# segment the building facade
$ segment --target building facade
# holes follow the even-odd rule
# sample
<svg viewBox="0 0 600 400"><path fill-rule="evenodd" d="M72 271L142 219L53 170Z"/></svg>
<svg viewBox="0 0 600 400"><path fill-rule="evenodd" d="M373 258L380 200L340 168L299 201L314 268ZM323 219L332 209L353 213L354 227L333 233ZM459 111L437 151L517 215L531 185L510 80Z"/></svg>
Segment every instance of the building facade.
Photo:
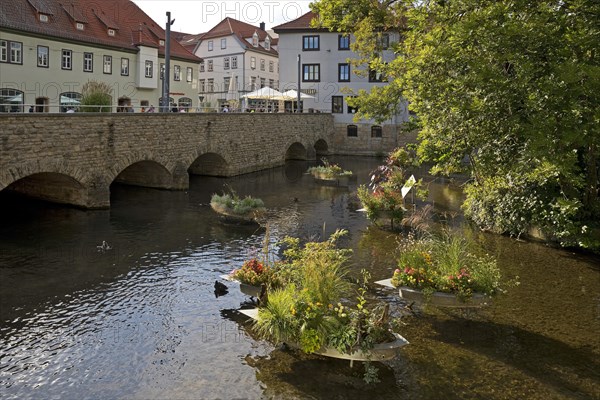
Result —
<svg viewBox="0 0 600 400"><path fill-rule="evenodd" d="M279 88L279 63L277 47L277 39L266 33L264 24L258 27L228 17L199 37L194 53L203 60L200 66L199 87L199 94L203 108L221 110L226 103L230 108L237 109L247 108L249 104L242 96L247 93L263 87Z"/></svg>
<svg viewBox="0 0 600 400"><path fill-rule="evenodd" d="M139 111L153 106L157 111L162 93L162 77L164 73L165 31L132 2L128 0L105 0L101 2L42 0L3 0L0 4L0 112L62 112L78 110L83 85L90 80L105 83L111 87L112 111L134 110ZM198 74L200 59L188 51L175 40L171 40L170 85L170 96L172 105L191 110L198 106Z"/></svg>
<svg viewBox="0 0 600 400"><path fill-rule="evenodd" d="M297 19L273 28L279 36L280 82L281 90L298 89L299 68L301 92L311 96L302 100L302 112L328 112L334 115L336 135L336 151L343 153L372 155L386 153L411 138L405 138L399 133L401 125L409 119L406 104L401 104L396 115L392 118L380 124L370 120L355 121L354 117L356 110L348 105L347 99L357 94L361 90L370 91L372 87L386 85L385 79L379 74L365 70L365 76L357 76L349 60L357 56L349 49L353 36L310 27L310 22L317 15L310 12ZM382 34L383 60L390 62L394 56L388 48L390 43L399 39L392 33Z"/></svg>

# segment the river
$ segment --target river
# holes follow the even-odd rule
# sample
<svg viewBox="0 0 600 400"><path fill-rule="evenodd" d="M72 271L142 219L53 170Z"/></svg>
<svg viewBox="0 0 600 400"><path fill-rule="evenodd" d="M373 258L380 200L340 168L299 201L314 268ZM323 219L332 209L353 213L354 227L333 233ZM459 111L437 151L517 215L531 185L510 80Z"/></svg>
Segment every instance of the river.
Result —
<svg viewBox="0 0 600 400"><path fill-rule="evenodd" d="M223 224L208 205L211 195L229 186L242 195L250 194L263 199L269 210L269 235L272 242L287 235L316 240L341 227L350 231L341 244L354 249L352 271L369 268L374 280L390 277L395 266L394 255L399 235L373 227L359 211L353 183L350 188L319 186L305 173L307 162L290 162L284 167L228 179L192 176L189 191L175 192L124 186L111 187L111 210L86 211L18 199L0 192L0 392L2 399L115 399L258 399L263 398L368 399L600 399L600 258L476 231L463 224L460 211L461 191L451 180L430 183L429 201L467 235L474 235L486 251L496 256L503 274L520 282L483 309L470 312L418 307L410 311L395 291L373 287L368 295L391 304L394 315L402 318L402 335L410 341L393 361L378 364L380 384L364 384L361 365L292 352L257 338L236 310L247 300L232 283L226 296L215 297L213 283L261 249L266 231ZM368 182L368 172L378 164L378 159L339 157L332 159L358 175L357 183ZM101 248L104 240L110 248Z"/></svg>

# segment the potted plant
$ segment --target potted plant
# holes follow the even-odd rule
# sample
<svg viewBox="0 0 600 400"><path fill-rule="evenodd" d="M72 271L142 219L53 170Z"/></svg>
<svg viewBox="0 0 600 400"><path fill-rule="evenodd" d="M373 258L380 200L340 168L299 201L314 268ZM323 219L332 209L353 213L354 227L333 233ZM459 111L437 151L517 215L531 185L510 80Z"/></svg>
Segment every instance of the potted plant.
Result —
<svg viewBox="0 0 600 400"><path fill-rule="evenodd" d="M490 301L491 297L500 291L500 281L501 275L495 259L488 255L476 255L473 250L473 243L455 233L445 230L439 235L428 235L419 239L410 238L401 245L398 267L394 272L393 278L377 282L382 285L399 289L400 296L408 300L429 302L434 305L450 307L479 307Z"/></svg>
<svg viewBox="0 0 600 400"><path fill-rule="evenodd" d="M337 164L332 164L326 159L322 159L323 165L312 167L309 168L307 172L315 177L318 182L334 184L340 186L348 186L350 179L353 175L352 171L344 170Z"/></svg>
<svg viewBox="0 0 600 400"><path fill-rule="evenodd" d="M249 296L258 298L263 290L262 286L264 285L269 286L274 285L275 276L274 269L264 264L256 258L245 261L241 268L233 270L229 275L222 276L222 278L231 281L236 281L240 283L240 290L245 294Z"/></svg>
<svg viewBox="0 0 600 400"><path fill-rule="evenodd" d="M391 331L392 320L390 320L387 306L372 307L368 305L365 296L368 273L363 270L363 281L357 292L357 302L348 302L351 286L347 278L346 265L352 250L336 248L336 240L346 232L337 230L326 242L310 242L300 247L298 239L288 238L284 241L288 247L283 254L285 258L277 270L278 277L282 283L279 287L269 292L265 303L257 309L241 311L255 320L255 327L262 336L277 342L284 342L307 353L313 353L330 357L361 361L382 360L393 358L398 348L408 343L405 339Z"/></svg>
<svg viewBox="0 0 600 400"><path fill-rule="evenodd" d="M256 218L261 216L265 211L264 202L260 199L249 196L241 198L231 189L230 193L226 193L222 195L213 194L210 204L213 210L225 218L225 220L241 223L249 223L256 222Z"/></svg>

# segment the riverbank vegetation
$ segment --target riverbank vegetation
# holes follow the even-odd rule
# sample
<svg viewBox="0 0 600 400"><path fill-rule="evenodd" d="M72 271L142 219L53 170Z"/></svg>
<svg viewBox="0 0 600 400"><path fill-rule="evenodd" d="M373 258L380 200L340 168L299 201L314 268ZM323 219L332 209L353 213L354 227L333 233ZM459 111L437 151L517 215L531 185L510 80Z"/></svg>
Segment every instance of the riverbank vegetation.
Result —
<svg viewBox="0 0 600 400"><path fill-rule="evenodd" d="M471 179L465 186L466 200L463 205L465 215L482 229L518 236L538 230L546 239L565 245L600 250L600 204L599 189L600 149L600 71L599 62L600 34L597 28L600 3L586 0L564 1L555 0L498 2L494 1L473 2L468 0L415 2L410 0L383 1L375 8L370 0L318 0L310 6L320 17L312 23L343 33L353 33L351 48L359 56L353 61L355 73L366 75L374 71L385 77L389 84L373 88L371 92L360 91L349 103L358 109L356 118L388 119L406 104L415 116L405 128L419 131L417 153L420 161L431 163L433 174L466 173ZM391 61L383 56L385 48L397 56Z"/></svg>

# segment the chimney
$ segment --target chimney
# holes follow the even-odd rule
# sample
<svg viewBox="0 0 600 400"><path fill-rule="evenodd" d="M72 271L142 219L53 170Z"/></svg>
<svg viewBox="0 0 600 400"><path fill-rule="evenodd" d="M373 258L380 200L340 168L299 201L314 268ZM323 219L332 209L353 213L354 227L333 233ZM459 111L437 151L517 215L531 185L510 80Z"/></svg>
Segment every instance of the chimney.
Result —
<svg viewBox="0 0 600 400"><path fill-rule="evenodd" d="M265 31L265 23L263 22L261 22L259 26L261 30Z"/></svg>

